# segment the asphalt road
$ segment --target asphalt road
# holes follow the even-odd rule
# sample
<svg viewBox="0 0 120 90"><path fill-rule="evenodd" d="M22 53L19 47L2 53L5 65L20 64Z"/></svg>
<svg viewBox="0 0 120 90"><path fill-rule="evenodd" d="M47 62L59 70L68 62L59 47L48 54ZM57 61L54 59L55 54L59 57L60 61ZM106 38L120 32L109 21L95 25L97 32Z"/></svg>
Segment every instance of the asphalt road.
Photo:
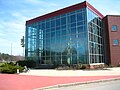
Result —
<svg viewBox="0 0 120 90"><path fill-rule="evenodd" d="M65 87L50 89L51 90L120 90L120 80L115 80L117 81L102 82L96 83L87 84L74 86ZM49 90L48 88L47 90Z"/></svg>

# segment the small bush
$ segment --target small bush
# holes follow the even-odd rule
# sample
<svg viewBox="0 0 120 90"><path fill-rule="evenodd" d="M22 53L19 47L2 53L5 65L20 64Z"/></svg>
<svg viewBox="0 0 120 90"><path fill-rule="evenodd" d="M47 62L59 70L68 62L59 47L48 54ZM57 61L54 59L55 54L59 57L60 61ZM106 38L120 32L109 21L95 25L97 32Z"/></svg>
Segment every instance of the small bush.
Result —
<svg viewBox="0 0 120 90"><path fill-rule="evenodd" d="M0 71L1 73L5 73L12 74L17 73L17 69L19 69L20 72L22 72L24 68L25 67L17 66L13 63L11 61L10 63L6 63L1 66Z"/></svg>
<svg viewBox="0 0 120 90"><path fill-rule="evenodd" d="M29 68L34 68L36 66L36 62L32 60L25 60L23 61L18 61L17 63L21 66L23 67L26 66Z"/></svg>

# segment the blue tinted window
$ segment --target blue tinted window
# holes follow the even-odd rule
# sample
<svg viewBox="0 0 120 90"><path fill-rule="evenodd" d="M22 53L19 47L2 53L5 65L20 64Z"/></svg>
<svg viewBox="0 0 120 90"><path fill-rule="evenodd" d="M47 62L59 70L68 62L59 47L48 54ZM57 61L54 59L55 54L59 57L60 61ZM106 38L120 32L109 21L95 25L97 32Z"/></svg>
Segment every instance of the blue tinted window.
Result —
<svg viewBox="0 0 120 90"><path fill-rule="evenodd" d="M72 15L70 16L71 22L71 23L74 22L76 22L76 15Z"/></svg>
<svg viewBox="0 0 120 90"><path fill-rule="evenodd" d="M51 23L51 27L55 27L55 20L52 20Z"/></svg>
<svg viewBox="0 0 120 90"><path fill-rule="evenodd" d="M72 41L73 42L76 42L76 35L71 35ZM72 43L74 44L76 43Z"/></svg>
<svg viewBox="0 0 120 90"><path fill-rule="evenodd" d="M77 27L77 32L79 33L83 32L84 29L83 26L79 26L81 27Z"/></svg>
<svg viewBox="0 0 120 90"><path fill-rule="evenodd" d="M76 23L72 23L71 26L72 27L76 27Z"/></svg>
<svg viewBox="0 0 120 90"><path fill-rule="evenodd" d="M55 31L55 28L51 28L51 31Z"/></svg>
<svg viewBox="0 0 120 90"><path fill-rule="evenodd" d="M56 27L56 30L60 30L60 27Z"/></svg>
<svg viewBox="0 0 120 90"><path fill-rule="evenodd" d="M46 46L49 46L50 44L50 40L48 39L46 39Z"/></svg>
<svg viewBox="0 0 120 90"><path fill-rule="evenodd" d="M55 38L53 36L51 39L51 44L55 44Z"/></svg>
<svg viewBox="0 0 120 90"><path fill-rule="evenodd" d="M46 38L50 38L50 33L46 33Z"/></svg>
<svg viewBox="0 0 120 90"><path fill-rule="evenodd" d="M79 21L83 20L82 13L78 13L77 16L77 21Z"/></svg>
<svg viewBox="0 0 120 90"><path fill-rule="evenodd" d="M117 31L117 25L112 25L112 31Z"/></svg>
<svg viewBox="0 0 120 90"><path fill-rule="evenodd" d="M66 35L66 30L64 28L62 31L62 35Z"/></svg>
<svg viewBox="0 0 120 90"><path fill-rule="evenodd" d="M50 29L46 29L46 33L51 31L50 30Z"/></svg>
<svg viewBox="0 0 120 90"><path fill-rule="evenodd" d="M86 17L86 12L83 12L82 15L83 20L85 20L87 16Z"/></svg>
<svg viewBox="0 0 120 90"><path fill-rule="evenodd" d="M85 49L83 44L81 42L81 46L79 47L78 48L78 53L80 56L84 55Z"/></svg>
<svg viewBox="0 0 120 90"><path fill-rule="evenodd" d="M42 25L42 29L45 29L45 23L42 23L41 27Z"/></svg>
<svg viewBox="0 0 120 90"><path fill-rule="evenodd" d="M51 37L55 37L55 32L51 32Z"/></svg>
<svg viewBox="0 0 120 90"><path fill-rule="evenodd" d="M118 45L119 43L118 39L114 39L113 42L114 45Z"/></svg>
<svg viewBox="0 0 120 90"><path fill-rule="evenodd" d="M76 34L76 28L71 28L71 34Z"/></svg>
<svg viewBox="0 0 120 90"><path fill-rule="evenodd" d="M83 21L79 22L77 22L77 26L79 26L83 25Z"/></svg>
<svg viewBox="0 0 120 90"><path fill-rule="evenodd" d="M43 37L44 40L46 38L46 34L44 32Z"/></svg>
<svg viewBox="0 0 120 90"><path fill-rule="evenodd" d="M60 26L60 19L56 19L56 26Z"/></svg>
<svg viewBox="0 0 120 90"><path fill-rule="evenodd" d="M61 17L65 17L66 15L67 14L62 14Z"/></svg>
<svg viewBox="0 0 120 90"><path fill-rule="evenodd" d="M56 38L58 36L59 38L60 34L60 31L56 31Z"/></svg>
<svg viewBox="0 0 120 90"><path fill-rule="evenodd" d="M66 25L62 26L61 25L61 29L66 29Z"/></svg>
<svg viewBox="0 0 120 90"><path fill-rule="evenodd" d="M46 22L46 28L50 28L50 22Z"/></svg>
<svg viewBox="0 0 120 90"><path fill-rule="evenodd" d="M61 19L61 25L67 24L66 23L66 17L62 18Z"/></svg>

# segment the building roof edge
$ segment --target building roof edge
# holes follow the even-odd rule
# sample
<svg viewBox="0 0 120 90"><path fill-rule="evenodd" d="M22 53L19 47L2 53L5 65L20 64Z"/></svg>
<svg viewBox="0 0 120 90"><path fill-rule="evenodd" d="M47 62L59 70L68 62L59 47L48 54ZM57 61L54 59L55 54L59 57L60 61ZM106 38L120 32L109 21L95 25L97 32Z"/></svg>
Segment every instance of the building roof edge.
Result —
<svg viewBox="0 0 120 90"><path fill-rule="evenodd" d="M111 16L114 17L120 17L120 15L106 15L105 17Z"/></svg>
<svg viewBox="0 0 120 90"><path fill-rule="evenodd" d="M91 10L96 14L99 16L101 17L99 18L103 18L104 16L97 10L91 5L86 1L70 6L67 7L53 12L40 16L37 17L30 20L26 21L26 25L28 25L42 20L56 16L62 14L76 10L87 7Z"/></svg>

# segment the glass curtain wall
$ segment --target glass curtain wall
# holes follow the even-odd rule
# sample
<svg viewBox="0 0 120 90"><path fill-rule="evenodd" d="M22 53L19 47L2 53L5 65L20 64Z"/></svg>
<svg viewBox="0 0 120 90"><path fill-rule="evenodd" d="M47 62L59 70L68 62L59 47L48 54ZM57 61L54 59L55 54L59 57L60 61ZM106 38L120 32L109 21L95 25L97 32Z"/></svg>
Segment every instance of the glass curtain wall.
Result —
<svg viewBox="0 0 120 90"><path fill-rule="evenodd" d="M38 32L36 27L32 25L28 27L27 26L26 34L27 32L26 37L26 47L25 45L26 50L24 51L26 51L25 55L27 56L27 59L31 60L35 60L35 62L38 58L38 47L37 49L38 45Z"/></svg>
<svg viewBox="0 0 120 90"><path fill-rule="evenodd" d="M27 26L26 35L26 56L35 60L40 64L55 64L53 63L60 64L73 64L82 63L86 64L89 63L88 60L88 40L87 21L87 9L85 8L78 10L64 14L61 15L37 22Z"/></svg>
<svg viewBox="0 0 120 90"><path fill-rule="evenodd" d="M103 48L103 33L102 20L95 14L91 11L92 10L87 9L87 15L88 29L88 33L89 39L88 37L89 44L88 42L89 50L89 61L90 65L92 63L104 63L104 59L103 56L104 58L103 51L104 51Z"/></svg>

